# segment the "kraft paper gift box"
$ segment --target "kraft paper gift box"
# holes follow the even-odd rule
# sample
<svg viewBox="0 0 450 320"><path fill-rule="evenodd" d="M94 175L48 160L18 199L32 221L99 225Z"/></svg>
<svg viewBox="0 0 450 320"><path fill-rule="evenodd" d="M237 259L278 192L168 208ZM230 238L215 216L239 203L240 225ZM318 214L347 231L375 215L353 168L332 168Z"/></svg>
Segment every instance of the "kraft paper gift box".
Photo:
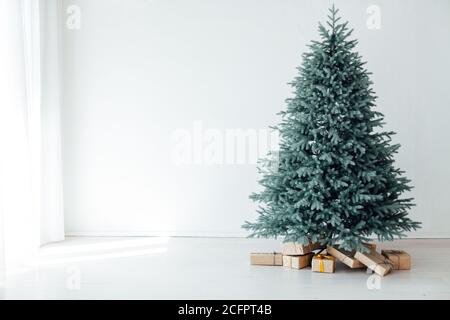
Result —
<svg viewBox="0 0 450 320"><path fill-rule="evenodd" d="M295 269L301 269L307 267L311 265L311 261L314 254L312 253L307 253L309 254L293 256L283 255L283 266Z"/></svg>
<svg viewBox="0 0 450 320"><path fill-rule="evenodd" d="M411 266L411 258L409 254L402 250L382 250L382 255L389 259L392 264L393 271L394 270L410 270Z"/></svg>
<svg viewBox="0 0 450 320"><path fill-rule="evenodd" d="M335 272L335 268L336 262L334 257L329 255L318 254L312 257L312 271L316 272L327 273L333 273Z"/></svg>
<svg viewBox="0 0 450 320"><path fill-rule="evenodd" d="M283 255L303 255L311 252L314 250L321 248L321 247L320 243L313 243L311 242L307 245L303 245L299 243L293 242L285 242L287 243L282 243L282 251Z"/></svg>
<svg viewBox="0 0 450 320"><path fill-rule="evenodd" d="M334 257L338 260L342 262L346 265L351 268L363 268L366 266L363 264L358 260L354 258L354 256L355 252L350 252L330 246L329 247L328 245L326 250L328 254Z"/></svg>
<svg viewBox="0 0 450 320"><path fill-rule="evenodd" d="M288 267L290 268L292 264L292 256L283 255L283 259L282 257L283 263L283 267Z"/></svg>
<svg viewBox="0 0 450 320"><path fill-rule="evenodd" d="M250 257L250 261L251 265L261 265L278 266L282 266L283 264L283 257L281 253L278 253L275 252L271 253L251 253Z"/></svg>
<svg viewBox="0 0 450 320"><path fill-rule="evenodd" d="M379 275L383 276L389 273L392 269L392 265L390 261L385 257L376 251L371 249L370 253L366 253L356 252L355 258L361 262L370 269Z"/></svg>

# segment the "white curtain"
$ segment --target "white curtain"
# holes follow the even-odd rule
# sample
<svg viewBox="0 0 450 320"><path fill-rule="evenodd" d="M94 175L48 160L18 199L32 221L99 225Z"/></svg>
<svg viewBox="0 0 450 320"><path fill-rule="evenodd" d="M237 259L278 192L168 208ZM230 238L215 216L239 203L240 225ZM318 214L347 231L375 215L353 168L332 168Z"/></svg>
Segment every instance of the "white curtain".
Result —
<svg viewBox="0 0 450 320"><path fill-rule="evenodd" d="M40 245L50 242L64 239L60 120L61 93L60 68L61 59L60 40L60 0L0 0L0 267L3 272L23 267L33 261Z"/></svg>

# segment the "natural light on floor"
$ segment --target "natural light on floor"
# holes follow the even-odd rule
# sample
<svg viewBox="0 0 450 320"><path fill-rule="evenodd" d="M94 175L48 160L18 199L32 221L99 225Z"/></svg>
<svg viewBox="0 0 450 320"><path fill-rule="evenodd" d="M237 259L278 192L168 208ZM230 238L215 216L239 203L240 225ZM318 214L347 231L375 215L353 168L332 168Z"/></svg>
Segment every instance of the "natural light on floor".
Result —
<svg viewBox="0 0 450 320"><path fill-rule="evenodd" d="M71 244L57 243L53 245L48 245L41 248L39 252L39 258L35 261L35 265L48 265L62 263L71 263L85 261L136 256L162 254L167 252L167 248L170 237L147 237L141 238L121 240L106 240L99 238L93 241L88 239L85 244Z"/></svg>

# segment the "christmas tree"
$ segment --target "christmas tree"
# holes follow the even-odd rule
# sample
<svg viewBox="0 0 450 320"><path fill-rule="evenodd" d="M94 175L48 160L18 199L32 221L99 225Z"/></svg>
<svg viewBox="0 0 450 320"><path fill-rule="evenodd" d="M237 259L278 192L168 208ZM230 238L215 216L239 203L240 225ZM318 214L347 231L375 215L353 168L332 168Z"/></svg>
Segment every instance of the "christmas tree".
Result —
<svg viewBox="0 0 450 320"><path fill-rule="evenodd" d="M251 231L254 237L271 237L284 236L286 241L293 241L307 244L309 240L318 241L325 245L340 245L342 249L365 251L363 244L375 235L381 242L404 236L404 232L417 229L421 226L407 217L408 211L413 205L412 198L401 198L403 192L411 190L410 182L400 169L394 167L394 155L401 146L391 143L391 137L395 132L382 132L383 114L374 110L376 97L371 87L370 74L365 68L361 56L353 50L357 44L357 40L351 40L348 22L342 23L337 15L338 10L332 7L326 27L319 23L320 41L312 41L309 52L303 54L303 64L298 68L299 74L291 84L294 90L294 97L286 100L287 110L280 112L282 121L276 128L280 134L280 146L275 168L272 160L266 159L258 169L262 177L259 183L263 188L261 192L252 194L250 198L259 204L257 221L253 223L246 221L243 227Z"/></svg>

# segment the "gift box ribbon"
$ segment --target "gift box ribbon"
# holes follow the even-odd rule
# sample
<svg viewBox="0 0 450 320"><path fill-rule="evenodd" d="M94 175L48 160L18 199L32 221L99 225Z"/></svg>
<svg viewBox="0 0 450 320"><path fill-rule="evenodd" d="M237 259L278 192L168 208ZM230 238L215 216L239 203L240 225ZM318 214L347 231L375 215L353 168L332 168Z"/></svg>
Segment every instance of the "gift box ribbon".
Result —
<svg viewBox="0 0 450 320"><path fill-rule="evenodd" d="M386 265L392 269L394 268L394 264L388 258L385 258L381 259L376 259L377 261L374 266L368 268L374 271L375 271L375 268L379 266L383 267L383 265Z"/></svg>
<svg viewBox="0 0 450 320"><path fill-rule="evenodd" d="M333 260L333 257L327 255L319 254L314 257L314 258L318 260L319 260L319 272L325 272L324 264L324 260Z"/></svg>
<svg viewBox="0 0 450 320"><path fill-rule="evenodd" d="M406 253L402 250L383 250L385 253L397 255L403 254Z"/></svg>
<svg viewBox="0 0 450 320"><path fill-rule="evenodd" d="M399 266L400 262L400 259L402 254L404 254L406 253L402 250L384 250L384 253L388 255L392 255L396 257L397 259L397 263ZM393 269L394 267L394 263L388 258L390 257L386 257L386 259L391 266Z"/></svg>
<svg viewBox="0 0 450 320"><path fill-rule="evenodd" d="M385 255L386 254L393 255L399 258L401 257L399 256L405 253L405 252L401 250L384 250Z"/></svg>

